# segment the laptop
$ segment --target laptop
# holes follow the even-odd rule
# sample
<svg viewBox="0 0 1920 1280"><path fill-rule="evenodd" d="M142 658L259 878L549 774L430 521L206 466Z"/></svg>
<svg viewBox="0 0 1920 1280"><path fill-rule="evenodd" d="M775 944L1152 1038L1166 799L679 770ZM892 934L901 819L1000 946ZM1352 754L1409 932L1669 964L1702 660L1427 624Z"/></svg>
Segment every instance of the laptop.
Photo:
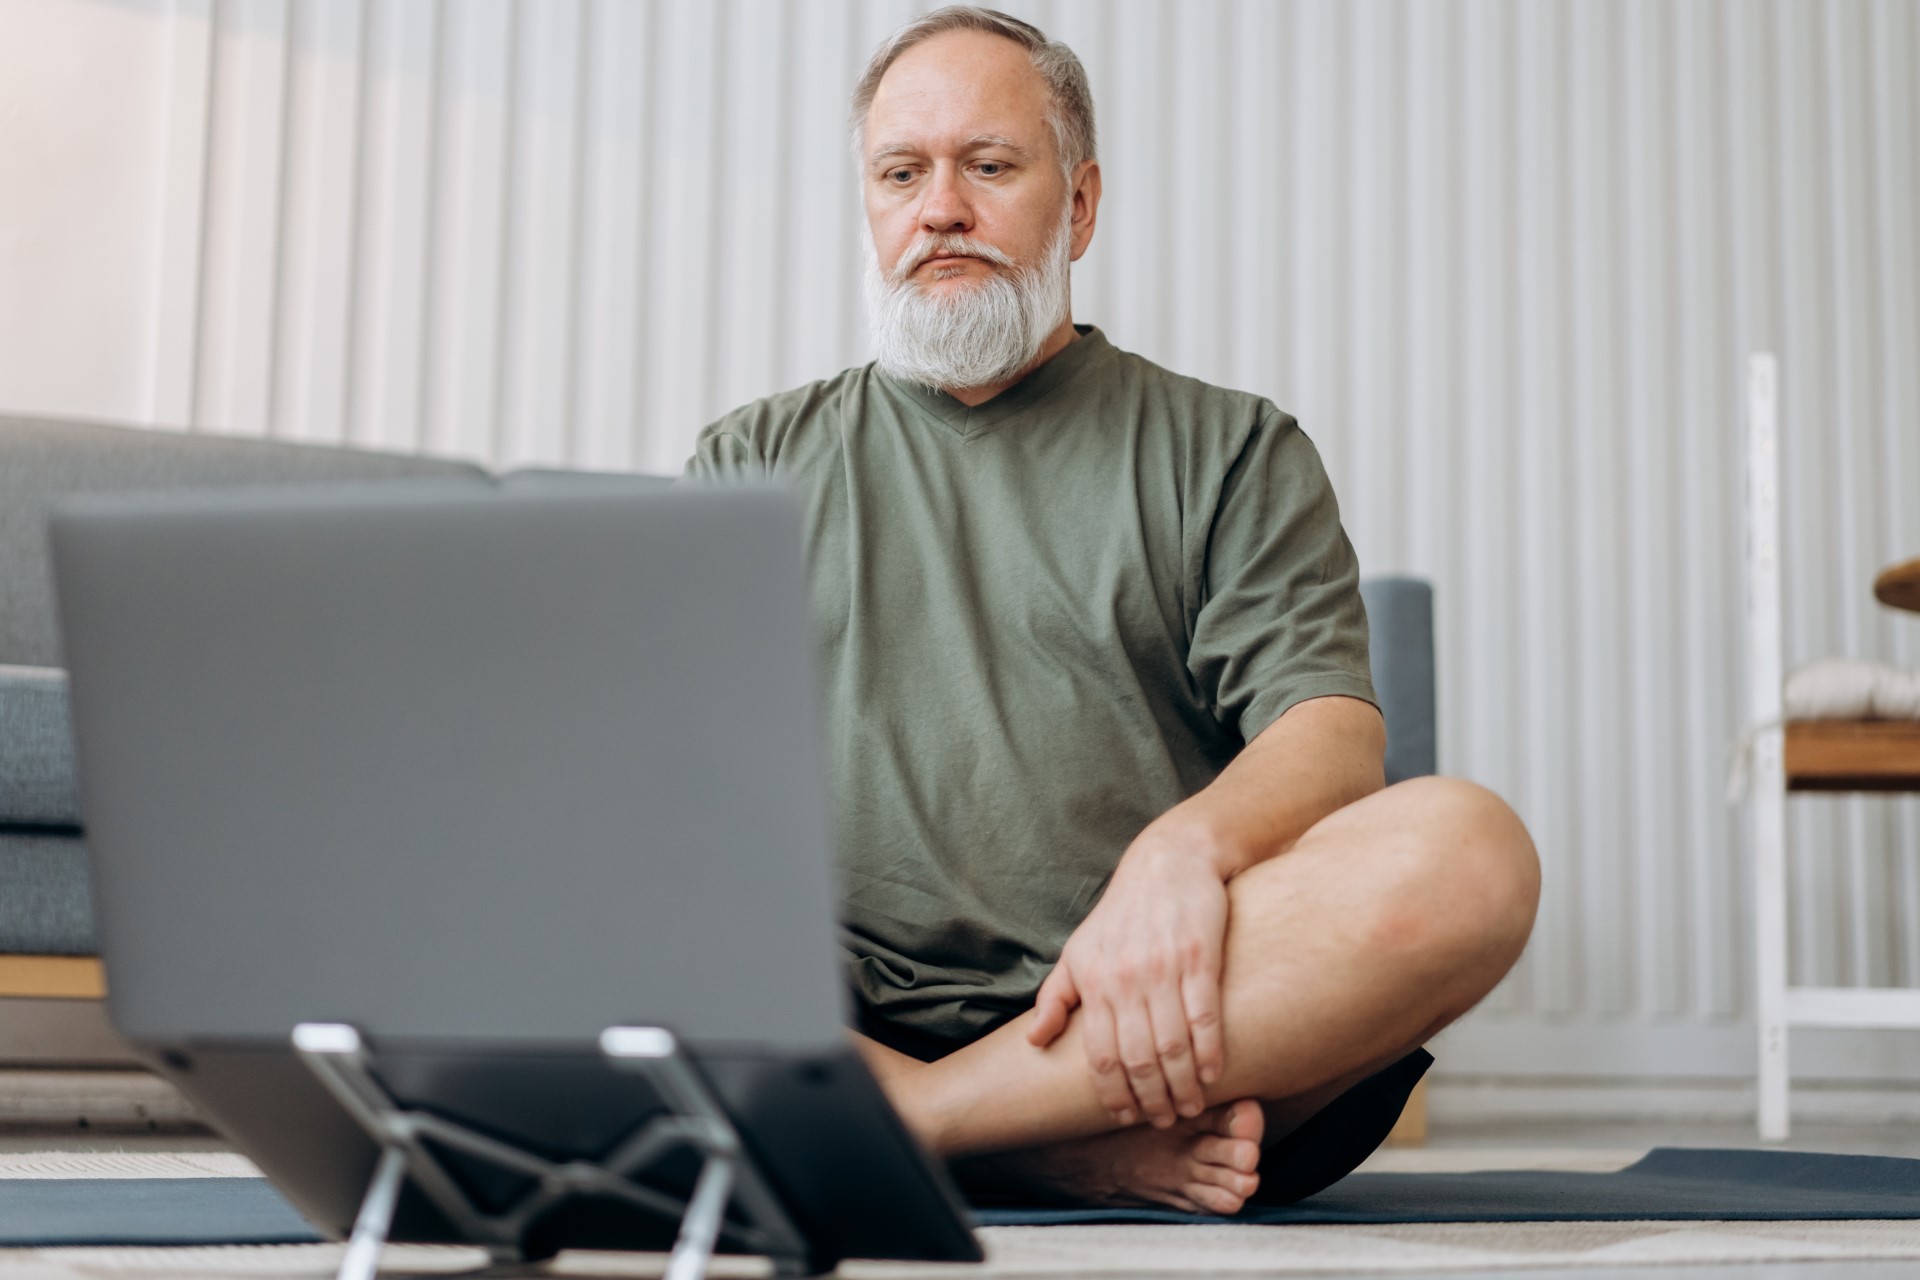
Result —
<svg viewBox="0 0 1920 1280"><path fill-rule="evenodd" d="M668 1029L724 1110L820 1269L848 1257L976 1262L982 1256L943 1169L918 1148L849 1044L835 933L832 839L796 502L772 485L647 491L545 481L503 488L476 479L73 498L52 516L51 541L110 1019L151 1066L180 1089L320 1229L347 1234L380 1150L289 1045L298 1024L345 1024L365 1039L378 1080L395 1100L560 1163L603 1158L664 1105L657 1089L600 1051L606 1027ZM541 1215L519 1247L533 1257L567 1247L658 1248L674 1239L670 1218L585 1195ZM400 1197L391 1240L454 1243L464 1232L410 1178ZM478 1204L508 1205L527 1190L526 1177L447 1151L454 1177Z"/></svg>

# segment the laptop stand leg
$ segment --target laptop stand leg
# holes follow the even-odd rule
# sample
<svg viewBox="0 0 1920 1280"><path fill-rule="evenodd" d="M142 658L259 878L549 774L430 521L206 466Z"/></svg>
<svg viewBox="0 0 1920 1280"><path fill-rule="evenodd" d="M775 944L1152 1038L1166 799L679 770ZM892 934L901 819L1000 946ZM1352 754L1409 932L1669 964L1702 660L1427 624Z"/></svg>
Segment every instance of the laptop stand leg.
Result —
<svg viewBox="0 0 1920 1280"><path fill-rule="evenodd" d="M655 1215L676 1214L680 1224L665 1280L704 1280L719 1242L772 1258L779 1277L817 1272L804 1235L797 1229L763 1176L746 1155L725 1110L669 1031L650 1027L611 1027L602 1036L602 1050L618 1065L648 1078L667 1110L646 1122L607 1157L561 1163L396 1101L373 1072L373 1054L355 1028L346 1024L302 1023L293 1030L295 1053L381 1152L342 1259L337 1280L373 1280L391 1231L401 1189L410 1176L416 1189L470 1242L487 1248L494 1263L523 1260L526 1234L551 1208L577 1194L611 1198ZM505 1208L482 1208L461 1188L436 1153L441 1146L532 1181L534 1187ZM705 1157L692 1194L684 1200L646 1185L635 1176L671 1151L691 1148ZM737 1194L745 1221L727 1221L727 1208Z"/></svg>
<svg viewBox="0 0 1920 1280"><path fill-rule="evenodd" d="M703 1280L712 1259L723 1216L733 1191L734 1177L733 1159L721 1156L708 1156L684 1215L665 1275L665 1280Z"/></svg>
<svg viewBox="0 0 1920 1280"><path fill-rule="evenodd" d="M355 1222L336 1280L375 1280L380 1259L388 1237L406 1167L405 1155L397 1146L384 1147Z"/></svg>

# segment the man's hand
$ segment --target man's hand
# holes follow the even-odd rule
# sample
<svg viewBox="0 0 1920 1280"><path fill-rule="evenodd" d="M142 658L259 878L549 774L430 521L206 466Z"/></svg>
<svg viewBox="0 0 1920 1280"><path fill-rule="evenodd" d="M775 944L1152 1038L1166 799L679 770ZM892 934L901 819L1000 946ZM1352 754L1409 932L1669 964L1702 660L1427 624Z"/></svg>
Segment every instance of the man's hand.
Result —
<svg viewBox="0 0 1920 1280"><path fill-rule="evenodd" d="M1058 1038L1078 1005L1085 1048L1100 1100L1123 1126L1144 1119L1159 1128L1198 1114L1207 1106L1203 1086L1218 1080L1224 1067L1220 980L1229 906L1224 877L1210 860L1184 842L1148 828L1121 859L1100 902L1068 939L1059 962L1039 990L1029 1042L1042 1047Z"/></svg>
<svg viewBox="0 0 1920 1280"><path fill-rule="evenodd" d="M1378 710L1362 698L1330 695L1300 701L1260 732L1210 785L1165 813L1142 831L1121 859L1100 901L1069 938L1058 964L1040 988L1029 1042L1044 1047L1061 1035L1077 1006L1099 1098L1124 1126L1144 1118L1162 1127L1205 1108L1204 1086L1217 1082L1225 1069L1221 990L1224 945L1228 921L1227 881L1267 858L1283 855L1317 820L1382 788L1385 729Z"/></svg>

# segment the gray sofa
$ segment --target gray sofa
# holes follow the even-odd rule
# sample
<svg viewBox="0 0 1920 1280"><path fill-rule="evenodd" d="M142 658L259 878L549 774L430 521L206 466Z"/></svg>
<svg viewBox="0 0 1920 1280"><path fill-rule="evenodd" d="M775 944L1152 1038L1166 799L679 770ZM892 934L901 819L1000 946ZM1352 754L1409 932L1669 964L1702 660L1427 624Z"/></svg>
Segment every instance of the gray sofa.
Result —
<svg viewBox="0 0 1920 1280"><path fill-rule="evenodd" d="M488 477L485 471L465 464L357 450L140 430L81 422L0 417L0 960L25 955L84 956L95 952L83 839L45 542L47 508L64 495L79 492L454 476ZM1363 584L1374 640L1372 665L1388 723L1388 781L1434 772L1434 713L1431 591L1412 579L1374 579ZM69 1003L43 1010L39 1023L14 1017L14 1042L0 1028L0 1061L91 1060L112 1052L110 1036L75 1019L100 1023L97 1007L83 1015ZM508 484L588 480L572 473L525 473L507 478ZM20 1043L18 1027L51 1027L33 1043ZM634 483L639 477L592 477L592 483Z"/></svg>
<svg viewBox="0 0 1920 1280"><path fill-rule="evenodd" d="M0 969L30 956L86 956L96 951L82 831L45 539L47 509L63 496L79 492L373 480L487 473L470 465L364 451L143 430L81 422L0 416ZM125 1061L124 1052L106 1026L98 1001L44 998L32 986L42 964L0 1001L0 1063L16 1065L99 1065Z"/></svg>
<svg viewBox="0 0 1920 1280"><path fill-rule="evenodd" d="M75 422L0 417L0 953L87 954L94 950L60 654L44 539L48 507L64 495L81 492L402 478L454 474L485 476L485 471L463 464L361 451L140 430Z"/></svg>

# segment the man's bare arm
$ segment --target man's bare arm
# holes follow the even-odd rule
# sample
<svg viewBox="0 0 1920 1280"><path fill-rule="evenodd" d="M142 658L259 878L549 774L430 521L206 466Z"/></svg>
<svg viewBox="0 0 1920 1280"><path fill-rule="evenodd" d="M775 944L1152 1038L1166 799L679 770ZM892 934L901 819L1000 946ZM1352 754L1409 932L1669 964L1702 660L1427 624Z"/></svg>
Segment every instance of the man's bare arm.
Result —
<svg viewBox="0 0 1920 1280"><path fill-rule="evenodd" d="M1297 703L1251 741L1214 782L1149 825L1134 844L1151 837L1207 859L1224 881L1268 858L1283 853L1313 825L1340 808L1384 788L1385 727L1381 715L1371 704L1356 698L1329 695Z"/></svg>
<svg viewBox="0 0 1920 1280"><path fill-rule="evenodd" d="M1337 695L1299 702L1254 738L1212 784L1149 824L1125 852L1099 903L1068 941L1059 962L1040 990L1030 1041L1043 1046L1061 1034L1074 1008L1080 1008L1089 1062L1100 1097L1121 1125L1144 1119L1162 1127L1204 1109L1205 1089L1224 1071L1224 1036L1221 1024L1221 967L1227 923L1226 884L1233 876L1288 849L1321 818L1384 787L1384 725L1373 705Z"/></svg>

